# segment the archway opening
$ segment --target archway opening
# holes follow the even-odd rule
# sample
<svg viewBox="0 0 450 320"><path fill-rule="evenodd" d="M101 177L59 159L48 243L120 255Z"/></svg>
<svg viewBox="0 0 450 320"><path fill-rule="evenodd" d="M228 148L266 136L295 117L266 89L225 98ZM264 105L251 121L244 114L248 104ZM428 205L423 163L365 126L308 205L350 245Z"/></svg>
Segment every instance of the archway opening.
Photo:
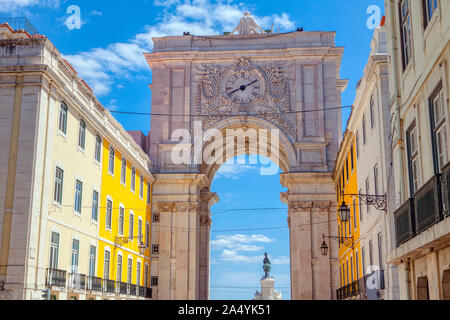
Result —
<svg viewBox="0 0 450 320"><path fill-rule="evenodd" d="M290 299L290 263L289 230L287 219L288 208L280 199L280 193L287 191L280 185L280 178L281 168L268 158L254 155L240 155L232 158L217 169L212 180L211 191L218 194L220 201L211 208L212 220L210 258L210 299L215 300L249 300L254 299L256 291L261 292L261 286L260 281L265 274L263 268L264 253L268 253L272 268L269 275L275 279L275 290L281 293L283 301Z"/></svg>

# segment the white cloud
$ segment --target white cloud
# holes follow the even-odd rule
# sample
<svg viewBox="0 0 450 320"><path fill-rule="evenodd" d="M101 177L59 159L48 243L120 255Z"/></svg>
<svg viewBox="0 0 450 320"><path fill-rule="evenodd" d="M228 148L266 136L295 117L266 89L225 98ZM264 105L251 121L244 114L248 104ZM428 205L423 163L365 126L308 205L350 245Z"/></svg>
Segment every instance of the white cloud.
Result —
<svg viewBox="0 0 450 320"><path fill-rule="evenodd" d="M0 12L6 12L12 14L27 8L35 6L46 7L50 7L54 8L59 7L60 1L58 0L1 0L0 3Z"/></svg>
<svg viewBox="0 0 450 320"><path fill-rule="evenodd" d="M187 31L195 35L208 35L221 34L225 31L232 31L239 21L246 9L243 4L235 4L231 1L213 0L195 0L182 2L178 0L155 0L153 5L163 7L161 15L155 24L145 26L145 32L137 34L127 41L114 43L102 48L96 48L67 56L67 60L71 62L80 74L93 89L97 95L104 95L109 93L115 82L124 77L134 77L137 71L150 70L143 55L144 52L150 52L153 46L152 38L157 37L175 35L181 35ZM272 23L281 26L282 31L286 31L294 25L287 14L254 17L266 30ZM239 168L223 169L225 175L237 174L247 167ZM37 0L18 0L21 2L37 2ZM17 0L5 0L9 3L17 2Z"/></svg>
<svg viewBox="0 0 450 320"><path fill-rule="evenodd" d="M263 259L263 255L259 256L248 256L240 255L236 252L232 250L224 250L220 256L221 260L229 262L251 263L253 263L264 260Z"/></svg>
<svg viewBox="0 0 450 320"><path fill-rule="evenodd" d="M223 250L220 256L220 260L224 261L235 262L251 263L259 261L262 261L263 257L262 255L256 256L245 256L238 253L241 252L256 252L264 250L264 246L259 244L275 242L275 240L271 239L266 236L262 235L248 235L236 234L234 235L220 235L216 237L216 240L211 241L211 248L214 250Z"/></svg>

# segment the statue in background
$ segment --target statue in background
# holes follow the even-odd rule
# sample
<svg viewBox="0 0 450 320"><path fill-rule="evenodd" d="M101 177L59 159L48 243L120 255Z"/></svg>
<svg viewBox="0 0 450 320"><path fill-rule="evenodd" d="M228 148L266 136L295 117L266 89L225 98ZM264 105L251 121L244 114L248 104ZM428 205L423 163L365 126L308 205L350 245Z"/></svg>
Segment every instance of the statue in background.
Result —
<svg viewBox="0 0 450 320"><path fill-rule="evenodd" d="M238 26L236 27L232 33L233 35L238 30L238 34L242 35L263 33L263 29L256 23L255 19L251 16L250 12L245 12L244 15L241 19Z"/></svg>

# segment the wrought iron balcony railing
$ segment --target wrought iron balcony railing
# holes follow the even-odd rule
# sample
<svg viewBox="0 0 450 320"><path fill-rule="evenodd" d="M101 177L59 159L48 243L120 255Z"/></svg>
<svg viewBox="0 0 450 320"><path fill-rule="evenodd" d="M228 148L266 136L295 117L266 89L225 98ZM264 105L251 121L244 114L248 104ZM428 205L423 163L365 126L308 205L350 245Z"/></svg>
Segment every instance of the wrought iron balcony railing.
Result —
<svg viewBox="0 0 450 320"><path fill-rule="evenodd" d="M115 281L113 280L103 279L103 292L110 293L115 293Z"/></svg>
<svg viewBox="0 0 450 320"><path fill-rule="evenodd" d="M138 288L138 296L141 297L145 297L145 289L147 288L140 286Z"/></svg>
<svg viewBox="0 0 450 320"><path fill-rule="evenodd" d="M413 197L400 207L394 214L395 219L396 241L397 247L449 216L450 210L450 164L444 168L442 175L436 175L431 179L416 192Z"/></svg>
<svg viewBox="0 0 450 320"><path fill-rule="evenodd" d="M137 296L137 285L133 284L129 284L129 295L136 296Z"/></svg>
<svg viewBox="0 0 450 320"><path fill-rule="evenodd" d="M66 271L56 269L48 268L47 270L46 285L49 286L65 287L66 285Z"/></svg>
<svg viewBox="0 0 450 320"><path fill-rule="evenodd" d="M441 175L436 175L431 179L420 189L415 193L414 198L415 214L416 224L416 234L420 233L424 231L433 225L441 221L441 208L440 199L442 199L441 194Z"/></svg>
<svg viewBox="0 0 450 320"><path fill-rule="evenodd" d="M117 282L118 288L119 286L119 292L117 293L124 295L128 295L128 284L126 283L121 282Z"/></svg>
<svg viewBox="0 0 450 320"><path fill-rule="evenodd" d="M414 199L410 199L398 209L394 214L396 235L396 240L397 246L399 246L410 239L414 237L415 233L415 228L414 205Z"/></svg>
<svg viewBox="0 0 450 320"><path fill-rule="evenodd" d="M359 282L357 281L355 281L337 290L337 298L338 300L342 300L358 296L359 294Z"/></svg>
<svg viewBox="0 0 450 320"><path fill-rule="evenodd" d="M70 289L83 290L86 288L86 275L82 274L72 273L70 273L68 279L68 286Z"/></svg>
<svg viewBox="0 0 450 320"><path fill-rule="evenodd" d="M101 292L102 290L102 279L97 277L89 276L87 278L87 283L86 290L93 291Z"/></svg>

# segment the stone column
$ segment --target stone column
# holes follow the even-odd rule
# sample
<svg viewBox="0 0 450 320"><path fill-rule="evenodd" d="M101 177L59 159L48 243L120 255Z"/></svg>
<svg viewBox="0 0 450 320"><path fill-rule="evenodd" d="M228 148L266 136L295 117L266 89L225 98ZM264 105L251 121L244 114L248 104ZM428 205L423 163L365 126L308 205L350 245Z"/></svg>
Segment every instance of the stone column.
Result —
<svg viewBox="0 0 450 320"><path fill-rule="evenodd" d="M296 300L332 300L339 285L338 256L337 243L328 241L329 251L328 256L323 256L320 249L323 239L323 234L336 236L335 218L333 219L336 197L331 175L326 173L286 173L281 176L282 185L290 190L282 194L282 200L289 205L289 215L288 220L290 232L291 278L291 299Z"/></svg>
<svg viewBox="0 0 450 320"><path fill-rule="evenodd" d="M201 200L199 208L199 220L200 224L199 237L199 300L209 300L210 298L209 292L210 284L210 234L212 222L210 210L211 206L218 202L219 199L216 193L209 192L209 189L205 188L201 193Z"/></svg>
<svg viewBox="0 0 450 320"><path fill-rule="evenodd" d="M200 192L209 182L206 176L194 174L157 174L153 191L153 210L160 213L160 222L158 228L159 237L152 240L159 245L159 254L152 256L151 275L159 277L159 285L154 298L160 300L199 300L200 258L199 250L200 236L200 209L201 199Z"/></svg>
<svg viewBox="0 0 450 320"><path fill-rule="evenodd" d="M402 263L398 266L399 278L400 300L410 300L411 296L410 289L410 262L408 261L402 261Z"/></svg>

